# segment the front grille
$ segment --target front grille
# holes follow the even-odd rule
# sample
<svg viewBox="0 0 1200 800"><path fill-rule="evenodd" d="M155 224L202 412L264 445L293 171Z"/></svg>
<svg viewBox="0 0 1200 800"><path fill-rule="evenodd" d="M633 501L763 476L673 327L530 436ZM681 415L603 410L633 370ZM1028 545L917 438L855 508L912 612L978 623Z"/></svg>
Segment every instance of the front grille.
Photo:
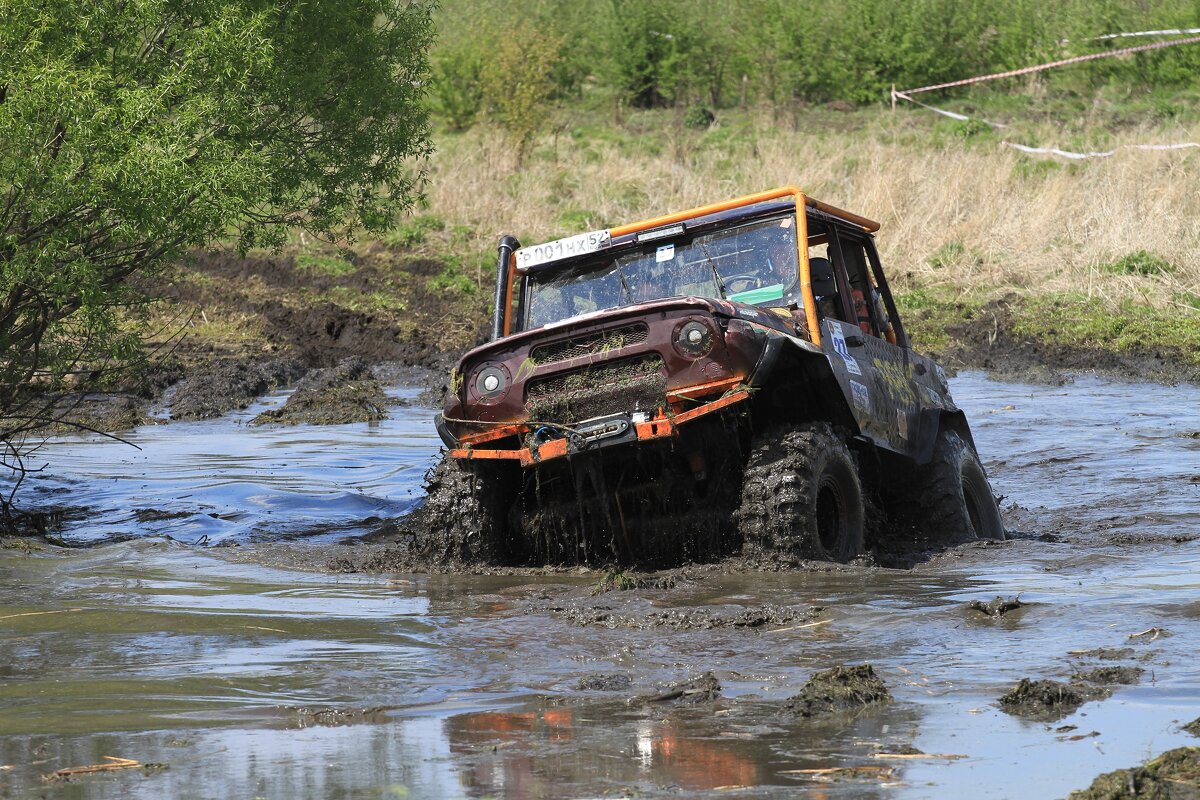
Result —
<svg viewBox="0 0 1200 800"><path fill-rule="evenodd" d="M625 347L646 342L648 338L648 327L644 322L575 337L561 341L535 347L530 356L535 365L541 365L563 361L584 356L609 352Z"/></svg>
<svg viewBox="0 0 1200 800"><path fill-rule="evenodd" d="M635 410L651 411L664 401L666 385L661 356L655 352L627 358L603 362L529 382L526 395L527 412L532 420L567 424L610 414Z"/></svg>

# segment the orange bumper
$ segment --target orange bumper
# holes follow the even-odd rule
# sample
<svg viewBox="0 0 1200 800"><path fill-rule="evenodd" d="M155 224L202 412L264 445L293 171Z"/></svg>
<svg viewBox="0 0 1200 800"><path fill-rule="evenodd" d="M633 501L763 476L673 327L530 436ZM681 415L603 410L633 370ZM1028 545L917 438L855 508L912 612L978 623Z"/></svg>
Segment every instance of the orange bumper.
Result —
<svg viewBox="0 0 1200 800"><path fill-rule="evenodd" d="M499 449L479 447L484 444L523 434L538 426L527 423L515 423L496 427L484 432L463 437L460 441L460 447L449 451L449 457L460 459L485 459L516 460L526 467L588 449L572 446L568 437L550 440L539 445L514 449ZM750 398L750 390L737 387L714 400L680 413L664 414L632 425L637 441L647 441L675 436L681 426L698 418L724 409ZM677 399L710 387L696 387L673 394Z"/></svg>

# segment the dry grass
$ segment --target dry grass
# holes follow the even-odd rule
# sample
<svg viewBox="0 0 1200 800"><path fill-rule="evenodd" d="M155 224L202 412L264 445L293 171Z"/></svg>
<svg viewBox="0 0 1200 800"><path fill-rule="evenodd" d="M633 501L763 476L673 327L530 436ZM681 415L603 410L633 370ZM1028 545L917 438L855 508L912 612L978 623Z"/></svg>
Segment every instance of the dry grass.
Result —
<svg viewBox="0 0 1200 800"><path fill-rule="evenodd" d="M775 128L765 116L726 117L722 128L701 132L685 129L670 115L631 116L621 130L596 126L544 139L524 170L515 171L512 148L497 134L483 129L444 138L430 165L429 212L475 231L470 246L489 251L501 233L512 232L530 242L630 221L785 184L796 184L820 199L875 218L884 225L877 239L895 285L902 289L920 285L975 292L1078 292L1114 303L1132 299L1161 308L1200 303L1200 150L1157 152L1125 150L1110 158L1070 164L1021 155L990 136L967 140L915 113L869 112L833 128L798 130ZM1101 132L1106 145L1200 140L1200 126L1175 126L1168 130L1141 128ZM1110 264L1142 249L1166 260L1172 271L1149 275L1113 273ZM1026 138L1054 145L1056 132L1047 127Z"/></svg>

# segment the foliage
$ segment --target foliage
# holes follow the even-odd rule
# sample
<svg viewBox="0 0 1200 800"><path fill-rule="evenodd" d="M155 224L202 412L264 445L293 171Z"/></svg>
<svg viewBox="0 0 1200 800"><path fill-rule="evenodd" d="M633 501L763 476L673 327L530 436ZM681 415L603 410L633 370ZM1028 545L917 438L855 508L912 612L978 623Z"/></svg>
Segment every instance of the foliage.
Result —
<svg viewBox="0 0 1200 800"><path fill-rule="evenodd" d="M338 256L306 253L301 253L295 257L295 265L300 270L315 275L321 275L331 277L340 277L351 274L357 270L356 266L346 259Z"/></svg>
<svg viewBox="0 0 1200 800"><path fill-rule="evenodd" d="M702 106L692 106L687 111L683 119L683 126L695 129L705 129L712 125L715 120L715 115L709 108Z"/></svg>
<svg viewBox="0 0 1200 800"><path fill-rule="evenodd" d="M524 163L535 137L546 129L551 118L551 100L555 92L554 71L561 59L562 38L554 33L521 26L503 36L484 72L484 101L490 116L512 137L518 166Z"/></svg>
<svg viewBox="0 0 1200 800"><path fill-rule="evenodd" d="M424 243L428 233L441 231L445 230L445 221L435 215L419 215L402 222L396 227L384 235L383 240L388 246L404 248Z"/></svg>
<svg viewBox="0 0 1200 800"><path fill-rule="evenodd" d="M1098 36L1112 32L1200 26L1200 7L1192 0L1164 0L1152 4L1131 0L1070 0L1050 5L1032 0L980 0L967 4L951 0L814 0L804 3L769 0L579 0L570 4L562 0L444 0L438 18L443 49L488 52L504 42L478 20L499 16L530 21L530 30L553 29L565 44L551 74L559 98L590 84L636 108L707 106L716 110L755 101L778 105L848 100L859 103L884 102L893 84L903 89L1016 68L1064 57L1128 46L1145 40L1096 40ZM1200 71L1200 45L1192 45L1088 63L1029 78L1016 78L993 85L1006 89L1049 84L1069 89L1090 90L1109 85L1164 88L1193 86ZM537 34L519 35L523 46L535 45Z"/></svg>
<svg viewBox="0 0 1200 800"><path fill-rule="evenodd" d="M472 46L444 48L432 62L431 85L431 96L435 110L451 130L460 131L469 128L475 121L483 106L483 90L482 85L484 61L478 49Z"/></svg>
<svg viewBox="0 0 1200 800"><path fill-rule="evenodd" d="M632 107L652 108L670 105L675 99L676 84L683 66L683 55L689 43L671 7L665 3L643 3L636 0L612 0L612 13L608 33L611 58L609 66L616 86Z"/></svg>
<svg viewBox="0 0 1200 800"><path fill-rule="evenodd" d="M1164 259L1143 249L1126 255L1105 266L1104 270L1108 273L1145 276L1167 274L1174 271L1174 267Z"/></svg>
<svg viewBox="0 0 1200 800"><path fill-rule="evenodd" d="M397 211L410 205L419 177L408 165L409 158L430 151L422 93L432 32L429 5L388 0L321 2L237 0L49 0L6 4L0 37L0 318L0 439L11 444L38 421L25 404L31 383L53 388L111 361L127 361L139 352L138 294L131 286L189 248L230 236L243 248L280 245L294 225L328 239L384 229Z"/></svg>

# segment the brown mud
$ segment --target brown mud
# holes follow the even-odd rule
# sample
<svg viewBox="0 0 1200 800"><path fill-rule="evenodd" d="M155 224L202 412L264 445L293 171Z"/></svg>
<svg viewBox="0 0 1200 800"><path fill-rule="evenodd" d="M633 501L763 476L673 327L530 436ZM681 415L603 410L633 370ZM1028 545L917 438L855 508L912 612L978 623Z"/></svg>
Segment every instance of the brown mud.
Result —
<svg viewBox="0 0 1200 800"><path fill-rule="evenodd" d="M443 263L417 257L402 257L378 245L359 255L344 254L352 268L347 274L329 275L303 268L291 254L243 257L226 250L198 251L171 285L161 288L161 296L178 304L211 310L223 317L245 317L262 325L262 336L270 350L285 352L312 366L331 366L346 357L358 356L370 363L393 362L448 369L455 352L479 342L485 327L482 316L454 319L443 292L430 287L429 280L445 268ZM371 308L363 308L374 297Z"/></svg>
<svg viewBox="0 0 1200 800"><path fill-rule="evenodd" d="M870 664L839 666L815 674L803 686L800 693L788 699L783 706L786 710L799 716L807 718L838 714L850 714L891 702L892 696L885 684L876 676L874 669Z"/></svg>
<svg viewBox="0 0 1200 800"><path fill-rule="evenodd" d="M314 370L301 380L282 408L265 411L251 421L252 425L272 424L291 425L303 424L332 425L377 421L387 418L387 407L390 403L379 380L375 378L364 359L352 356L334 367Z"/></svg>
<svg viewBox="0 0 1200 800"><path fill-rule="evenodd" d="M1200 747L1181 747L1167 752L1153 759L1142 766L1105 773L1096 778L1088 789L1072 792L1067 800L1197 800L1200 796Z"/></svg>
<svg viewBox="0 0 1200 800"><path fill-rule="evenodd" d="M1145 670L1141 667L1131 666L1106 666L1075 674L1071 676L1073 680L1086 682L1099 685L1131 685L1139 682Z"/></svg>
<svg viewBox="0 0 1200 800"><path fill-rule="evenodd" d="M709 703L721 696L722 687L719 681L712 672L707 672L700 676L689 680L666 685L660 692L635 698L630 702L651 703L667 703L694 704Z"/></svg>
<svg viewBox="0 0 1200 800"><path fill-rule="evenodd" d="M1107 689L1076 682L1069 684L1051 680L1031 680L1023 677L1013 688L999 699L1000 707L1008 713L1036 720L1053 721L1064 718L1087 702L1106 698L1112 693Z"/></svg>
<svg viewBox="0 0 1200 800"><path fill-rule="evenodd" d="M819 617L822 608L793 609L776 606L759 606L734 610L703 608L675 609L651 611L638 615L625 614L608 607L550 606L534 606L529 613L542 614L550 613L574 625L603 627L609 629L621 628L643 630L657 628L680 630L710 630L720 628L740 628L751 629L788 624L799 621L810 622Z"/></svg>
<svg viewBox="0 0 1200 800"><path fill-rule="evenodd" d="M1005 598L998 596L988 602L973 600L968 603L968 608L982 613L989 617L997 619L1003 615L1025 606L1017 597Z"/></svg>
<svg viewBox="0 0 1200 800"><path fill-rule="evenodd" d="M267 392L288 384L304 374L307 370L300 361L288 358L274 358L266 361L253 361L245 359L212 362L199 367L175 387L170 406L171 418L175 420L205 419L219 417L232 410L245 408Z"/></svg>

